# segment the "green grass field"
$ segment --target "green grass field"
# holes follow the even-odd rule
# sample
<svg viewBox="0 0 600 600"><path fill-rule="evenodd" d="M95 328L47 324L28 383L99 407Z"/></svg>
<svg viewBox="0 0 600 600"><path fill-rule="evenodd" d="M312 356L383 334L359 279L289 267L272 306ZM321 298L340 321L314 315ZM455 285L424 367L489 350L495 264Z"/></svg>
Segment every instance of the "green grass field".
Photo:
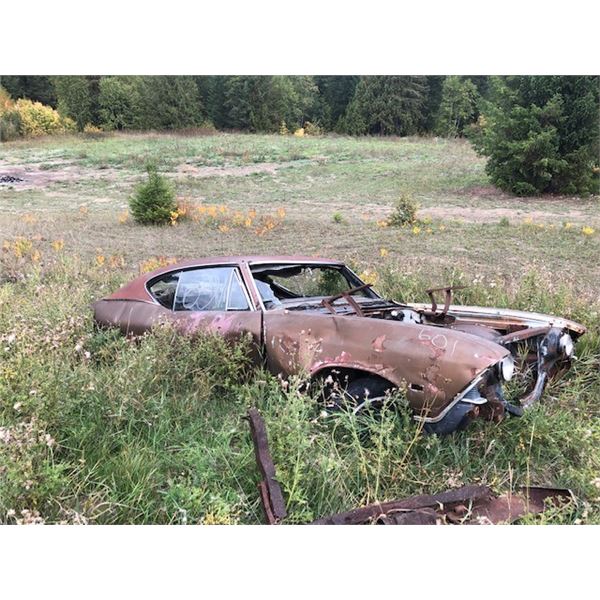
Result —
<svg viewBox="0 0 600 600"><path fill-rule="evenodd" d="M431 139L302 138L255 135L184 136L143 134L92 138L76 137L1 144L0 173L21 176L24 182L0 186L0 477L0 522L181 523L259 523L262 519L257 487L258 478L247 424L242 418L248 406L257 405L266 418L275 464L288 501L289 523L303 522L364 503L419 493L432 493L465 483L487 483L500 492L527 483L570 487L577 496L577 505L527 521L541 523L600 522L600 301L600 206L598 198L512 198L490 186L483 163L466 142ZM404 409L386 411L379 420L322 417L314 399L298 392L294 381L286 391L270 375L246 369L242 347L233 352L209 337L192 344L163 330L136 343L93 328L90 304L142 271L175 258L238 253L298 253L344 259L376 281L376 289L397 299L420 300L429 284L468 283L458 301L550 312L577 319L590 329L577 348L579 359L568 375L548 388L544 401L522 417L497 424L479 422L466 432L447 438L423 437ZM208 211L163 228L137 226L125 214L127 201L150 159L171 179L183 203L208 206ZM411 193L421 206L416 228L381 227L401 193Z"/></svg>

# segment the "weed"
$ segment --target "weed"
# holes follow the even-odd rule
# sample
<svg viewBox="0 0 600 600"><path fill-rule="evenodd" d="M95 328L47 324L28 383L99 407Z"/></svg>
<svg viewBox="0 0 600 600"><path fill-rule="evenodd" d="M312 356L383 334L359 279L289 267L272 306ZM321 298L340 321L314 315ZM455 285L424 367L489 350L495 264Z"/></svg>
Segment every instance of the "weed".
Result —
<svg viewBox="0 0 600 600"><path fill-rule="evenodd" d="M416 216L418 208L418 205L411 195L403 193L396 202L393 211L388 220L388 225L396 227L400 227L414 224L416 221Z"/></svg>

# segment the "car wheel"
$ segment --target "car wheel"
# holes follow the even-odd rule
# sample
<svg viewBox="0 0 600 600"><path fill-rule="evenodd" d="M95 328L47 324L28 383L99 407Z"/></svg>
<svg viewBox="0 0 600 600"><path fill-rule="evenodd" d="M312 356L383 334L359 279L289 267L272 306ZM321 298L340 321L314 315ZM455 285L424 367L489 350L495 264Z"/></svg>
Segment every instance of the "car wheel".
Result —
<svg viewBox="0 0 600 600"><path fill-rule="evenodd" d="M386 381L372 377L365 377L353 380L347 385L346 389L335 392L330 395L328 404L333 411L346 410L352 411L355 414L363 413L370 409L379 410L383 404L387 392L395 388L392 384Z"/></svg>

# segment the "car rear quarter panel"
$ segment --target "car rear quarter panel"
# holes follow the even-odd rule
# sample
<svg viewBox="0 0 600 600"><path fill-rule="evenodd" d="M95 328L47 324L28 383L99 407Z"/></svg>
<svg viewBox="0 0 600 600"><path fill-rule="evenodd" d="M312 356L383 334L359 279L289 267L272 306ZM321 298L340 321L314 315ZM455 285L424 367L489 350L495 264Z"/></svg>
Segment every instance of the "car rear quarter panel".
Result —
<svg viewBox="0 0 600 600"><path fill-rule="evenodd" d="M174 312L155 303L126 300L100 300L94 304L94 310L95 320L101 325L119 327L123 333L130 335L140 335L147 331L160 322L171 322L180 333L187 335L193 335L197 333L214 333L222 336L229 341L235 342L245 334L250 334L253 341L251 345L251 358L259 363L262 357L261 346L262 342L261 319L261 312L256 310L242 311L186 311Z"/></svg>

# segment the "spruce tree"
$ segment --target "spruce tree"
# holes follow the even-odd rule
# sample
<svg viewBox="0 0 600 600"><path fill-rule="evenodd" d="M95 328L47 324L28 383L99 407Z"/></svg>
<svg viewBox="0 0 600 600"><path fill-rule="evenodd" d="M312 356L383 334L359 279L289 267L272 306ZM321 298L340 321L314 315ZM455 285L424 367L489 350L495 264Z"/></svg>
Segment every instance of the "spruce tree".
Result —
<svg viewBox="0 0 600 600"><path fill-rule="evenodd" d="M599 194L598 166L600 151L599 88L600 78L596 76L514 76L502 79L494 77L492 98L484 107L480 134L476 139L476 146L481 153L489 157L486 169L493 182L500 188L522 196L544 193L579 194Z"/></svg>

